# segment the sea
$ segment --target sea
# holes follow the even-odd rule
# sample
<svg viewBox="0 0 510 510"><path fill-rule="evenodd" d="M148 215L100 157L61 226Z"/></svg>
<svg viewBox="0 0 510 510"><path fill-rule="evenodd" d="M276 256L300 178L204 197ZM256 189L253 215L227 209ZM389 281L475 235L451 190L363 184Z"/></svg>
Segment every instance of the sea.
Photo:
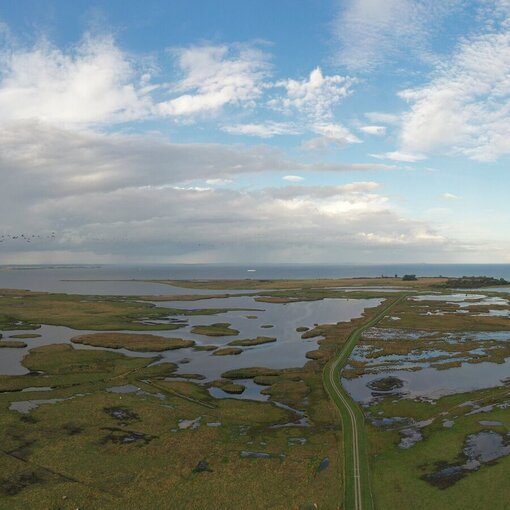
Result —
<svg viewBox="0 0 510 510"><path fill-rule="evenodd" d="M510 264L416 264L360 265L349 264L337 265L289 264L272 264L238 265L214 264L106 265L0 265L0 288L28 289L39 291L110 295L115 294L132 295L169 293L169 286L138 280L163 280L196 279L200 280L229 279L302 279L395 276L400 277L406 274L415 274L419 276L447 276L451 277L472 276L487 276L504 279L510 282ZM195 289L180 289L172 286L172 293L196 293Z"/></svg>

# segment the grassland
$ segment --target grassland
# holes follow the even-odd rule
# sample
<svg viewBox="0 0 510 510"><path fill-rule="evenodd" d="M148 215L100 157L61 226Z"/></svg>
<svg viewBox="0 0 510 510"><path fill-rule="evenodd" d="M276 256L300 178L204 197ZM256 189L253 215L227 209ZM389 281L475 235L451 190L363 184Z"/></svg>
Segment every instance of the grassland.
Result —
<svg viewBox="0 0 510 510"><path fill-rule="evenodd" d="M214 337L235 336L239 334L238 330L231 328L229 323L215 323L210 325L198 325L192 327L191 332L195 334Z"/></svg>
<svg viewBox="0 0 510 510"><path fill-rule="evenodd" d="M449 278L435 277L425 277L412 281L404 281L400 278L388 277L377 277L373 278L354 278L332 279L273 279L269 280L247 279L209 280L150 280L151 282L172 285L172 286L196 289L233 290L305 289L310 288L347 287L381 286L412 287L428 287L442 283L447 282Z"/></svg>
<svg viewBox="0 0 510 510"><path fill-rule="evenodd" d="M507 510L509 493L505 475L510 467L510 455L504 455L469 469L459 468L468 462L468 440L480 433L489 433L487 437L502 437L502 444L507 444L510 432L510 387L503 382L499 387L429 399L404 398L392 393L386 396L380 393L364 411L367 417L365 427L368 449L373 492L376 508L383 510L430 509L452 510L469 508ZM370 362L349 361L349 369L343 372L343 377L354 378L365 373L381 373L381 379L374 381L374 390L387 391L402 380L386 376L385 371L398 369L395 359L399 357L407 365L400 378L406 379L405 370L420 370L426 365L443 370L460 367L465 363L501 363L510 357L508 341L493 339L490 334L477 339L476 332L497 332L510 330L509 318L479 315L491 309L507 310L508 304L484 304L476 297L466 299L470 306L459 306L446 297L444 301L410 299L402 301L377 325L377 329L361 339L362 355ZM430 353L425 359L421 358L413 365L413 356Z"/></svg>
<svg viewBox="0 0 510 510"><path fill-rule="evenodd" d="M510 409L496 406L510 401L510 388L504 387L444 397L433 403L388 398L370 407L369 411L373 417L405 417L415 422L434 421L420 430L424 438L409 449L398 448L401 437L401 431L407 426L379 427L368 424L366 428L369 443L374 495L377 502L377 508L402 510L412 508L419 510L431 509L464 509L469 508L503 510L509 509L507 477L510 466L510 456L502 457L464 475L459 480L444 480L441 486L433 485L426 480L426 476L436 471L441 465L454 465L464 460L465 439L471 434L491 430L504 435L510 430ZM485 412L472 414L473 408L465 402L476 402ZM454 425L445 427L445 423Z"/></svg>
<svg viewBox="0 0 510 510"><path fill-rule="evenodd" d="M0 509L50 508L55 509L123 508L140 510L157 508L202 509L349 509L350 501L344 501L345 482L343 433L339 416L323 388L323 369L359 328L381 315L388 302L367 310L361 319L300 330L304 339L318 337L318 348L308 353L309 361L302 368L278 369L255 367L224 371L221 379L209 383L200 380L200 374L181 374L173 363L155 363L157 356L140 358L110 351L82 349L63 344L32 348L22 363L31 372L24 376L0 376ZM453 465L462 458L467 435L490 429L506 435L510 429L510 388L502 387L440 398L435 403L390 397L371 403L364 429L376 509L508 509L507 475L510 455L469 473L443 489L425 479L441 465ZM168 316L215 314L215 309L176 310L154 306L152 296L143 299L0 291L0 330L36 328L43 323L101 332L83 336L97 347L142 349L156 352L155 346L169 338L135 332L176 328L183 325L165 321ZM423 291L445 279L429 279L412 282L384 279L288 281L255 281L247 288L245 280L217 282L217 289L237 288L257 291L254 295L286 302L345 297L354 299L378 296L395 299L397 294L362 288L389 285ZM456 314L457 307L444 302L404 301L377 325L383 328L420 329L440 334L426 341L435 342L444 333L466 331L504 331L509 318L476 316L488 307L475 303L469 314ZM405 425L376 426L372 420L394 417L431 422L421 428L423 439L407 450L399 447ZM207 388L216 388L236 396L248 392L246 378L260 386L268 402L213 398ZM226 323L200 326L203 335L220 336L239 334ZM400 341L376 346L385 353L409 353L417 345ZM263 344L260 337L235 340L213 352ZM361 288L349 293L332 287L352 285ZM468 401L488 410L478 414L470 414L475 408ZM353 364L357 376L367 367ZM133 334L113 333L117 330L133 330ZM33 403L32 409L25 408L18 402ZM443 425L446 420L455 422L451 429ZM463 354L474 348L466 343ZM483 419L499 425L482 425ZM289 405L290 409L278 407L274 403ZM330 466L320 468L327 457ZM508 355L499 351L499 361Z"/></svg>
<svg viewBox="0 0 510 510"><path fill-rule="evenodd" d="M140 352L159 352L168 350L172 350L194 346L195 342L191 340L187 340L180 338L170 338L148 334L109 333L92 333L94 334L79 335L72 338L71 341L77 344L83 344L98 347L117 349L123 348L131 351Z"/></svg>
<svg viewBox="0 0 510 510"><path fill-rule="evenodd" d="M259 337L248 339L241 339L235 340L230 342L229 345L234 346L254 346L259 345L276 342L277 339L274 337L269 337L259 336Z"/></svg>
<svg viewBox="0 0 510 510"><path fill-rule="evenodd" d="M243 351L243 350L237 347L223 347L225 348L220 348L216 350L212 353L212 355L217 356L240 355Z"/></svg>
<svg viewBox="0 0 510 510"><path fill-rule="evenodd" d="M175 330L186 324L167 321L168 316L213 315L226 312L228 309L204 309L200 308L191 310L156 307L152 304L139 301L137 297L101 296L88 296L46 293L4 289L0 289L0 330L31 329L37 329L42 324L65 326L80 330L98 330L105 331L128 330L142 331L157 330Z"/></svg>
<svg viewBox="0 0 510 510"><path fill-rule="evenodd" d="M13 340L0 340L0 348L24 348L28 346L25 342Z"/></svg>
<svg viewBox="0 0 510 510"><path fill-rule="evenodd" d="M289 427L271 428L293 420L293 414L268 403L234 400L215 400L199 384L164 380L176 368L170 364L149 366L155 358L127 357L114 352L79 350L67 345L50 345L31 350L23 364L36 375L2 377L0 383L7 392L0 395L0 509L52 508L150 509L170 507L186 509L209 508L312 508L315 503L321 508L336 508L338 499L337 485L340 479L340 465L337 451L338 434L333 413L326 401L313 403L322 409L313 426L301 429ZM12 403L32 399L55 399L55 403L44 403L25 414L9 409ZM107 389L133 383L142 393L111 393ZM50 391L22 392L18 390L36 386L52 387ZM241 385L227 381L223 388L238 393ZM327 470L319 471L320 462L327 457L331 460ZM250 458L250 452L263 453L263 458Z"/></svg>

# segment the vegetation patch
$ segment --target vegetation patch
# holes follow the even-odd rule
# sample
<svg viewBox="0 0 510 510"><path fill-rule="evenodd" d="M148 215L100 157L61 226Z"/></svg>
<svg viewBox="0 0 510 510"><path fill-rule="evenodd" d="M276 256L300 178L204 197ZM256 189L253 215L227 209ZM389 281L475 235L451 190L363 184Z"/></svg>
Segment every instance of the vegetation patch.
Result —
<svg viewBox="0 0 510 510"><path fill-rule="evenodd" d="M367 385L372 389L378 391L385 392L394 390L402 388L404 384L402 380L396 377L391 376L385 377L373 380Z"/></svg>
<svg viewBox="0 0 510 510"><path fill-rule="evenodd" d="M223 378L232 379L250 379L254 378L258 376L271 376L280 375L282 371L281 370L261 367L251 367L249 368L243 368L230 370L223 373L222 376Z"/></svg>
<svg viewBox="0 0 510 510"><path fill-rule="evenodd" d="M4 340L0 341L0 348L24 348L28 346L25 342L12 340Z"/></svg>
<svg viewBox="0 0 510 510"><path fill-rule="evenodd" d="M18 334L12 335L11 334L9 338L20 339L32 339L41 337L41 335L40 334L28 333L24 333L22 334Z"/></svg>
<svg viewBox="0 0 510 510"><path fill-rule="evenodd" d="M221 379L211 382L211 386L219 388L227 393L234 394L242 394L245 389L245 385L233 383L231 380Z"/></svg>
<svg viewBox="0 0 510 510"><path fill-rule="evenodd" d="M132 444L139 444L141 443L145 445L149 444L157 436L153 436L143 433L144 432L133 431L111 427L105 427L101 429L110 432L100 440L102 444L110 443L127 445Z"/></svg>
<svg viewBox="0 0 510 510"><path fill-rule="evenodd" d="M219 347L216 345L195 345L193 348L193 350L198 351L213 351L217 349Z"/></svg>
<svg viewBox="0 0 510 510"><path fill-rule="evenodd" d="M118 349L122 348L133 351L140 352L156 352L184 348L193 346L195 342L191 340L187 340L179 338L168 338L160 336L145 334L111 333L94 333L92 334L80 335L72 338L71 341L75 343L107 348Z"/></svg>
<svg viewBox="0 0 510 510"><path fill-rule="evenodd" d="M460 278L449 278L445 281L434 285L439 288L458 289L472 289L495 286L500 286L509 285L510 283L503 278L496 278L484 276L464 276Z"/></svg>
<svg viewBox="0 0 510 510"><path fill-rule="evenodd" d="M140 420L140 416L136 413L130 409L125 407L107 407L102 410L107 414L119 422L124 424Z"/></svg>
<svg viewBox="0 0 510 510"><path fill-rule="evenodd" d="M242 353L243 351L242 349L235 347L224 347L226 348L222 348L215 350L212 354L212 355L217 356L238 355Z"/></svg>
<svg viewBox="0 0 510 510"><path fill-rule="evenodd" d="M202 335L214 337L229 336L235 336L239 334L238 330L231 328L229 323L215 323L210 325L201 325L193 326L191 330L192 333Z"/></svg>
<svg viewBox="0 0 510 510"><path fill-rule="evenodd" d="M235 340L229 343L229 345L236 346L254 346L263 344L276 342L277 339L274 337L268 337L260 336L255 338L249 339L243 339Z"/></svg>
<svg viewBox="0 0 510 510"><path fill-rule="evenodd" d="M12 496L17 494L26 488L38 484L43 484L46 480L45 473L41 470L27 470L20 473L17 473L5 478L0 478L0 494L6 496Z"/></svg>

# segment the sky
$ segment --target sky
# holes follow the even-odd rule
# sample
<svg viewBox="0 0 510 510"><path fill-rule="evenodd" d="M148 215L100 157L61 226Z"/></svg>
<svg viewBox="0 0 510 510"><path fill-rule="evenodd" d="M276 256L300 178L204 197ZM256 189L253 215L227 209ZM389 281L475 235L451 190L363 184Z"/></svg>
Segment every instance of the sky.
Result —
<svg viewBox="0 0 510 510"><path fill-rule="evenodd" d="M143 0L2 0L0 7L0 263L317 263L510 263L509 159L510 153L510 0Z"/></svg>

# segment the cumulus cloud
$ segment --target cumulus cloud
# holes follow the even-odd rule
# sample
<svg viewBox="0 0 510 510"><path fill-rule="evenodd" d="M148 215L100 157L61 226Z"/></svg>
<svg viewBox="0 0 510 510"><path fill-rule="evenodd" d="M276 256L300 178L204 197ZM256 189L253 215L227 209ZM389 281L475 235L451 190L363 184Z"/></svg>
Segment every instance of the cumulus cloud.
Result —
<svg viewBox="0 0 510 510"><path fill-rule="evenodd" d="M230 104L240 108L253 107L262 94L270 69L267 55L255 47L247 45L196 46L175 50L170 54L175 60L181 78L171 83L156 83L157 73L140 58L136 59L121 50L110 36L96 37L86 35L77 46L60 49L43 40L28 49L12 44L4 44L0 51L0 119L4 121L35 119L54 124L78 127L104 125L165 116L178 118L217 113Z"/></svg>
<svg viewBox="0 0 510 510"><path fill-rule="evenodd" d="M184 93L168 101L159 103L158 110L162 115L179 116L185 116L218 111L227 105L234 105L246 107L253 107L263 91L263 82L268 75L269 69L266 55L258 49L250 46L200 46L180 49L173 52L176 56L179 69L183 75L182 79L172 86L172 91Z"/></svg>
<svg viewBox="0 0 510 510"><path fill-rule="evenodd" d="M310 129L321 137L312 138L303 143L303 147L306 149L313 150L323 149L332 144L341 147L356 143L361 143L361 140L349 131L347 128L340 124L322 122L313 124Z"/></svg>
<svg viewBox="0 0 510 510"><path fill-rule="evenodd" d="M500 33L491 33L482 35L463 41L450 59L438 66L431 81L423 86L405 90L399 95L410 104L410 109L403 117L401 140L402 150L408 152L428 153L438 151L465 155L472 159L483 161L492 161L504 154L510 153L510 30Z"/></svg>
<svg viewBox="0 0 510 510"><path fill-rule="evenodd" d="M2 122L31 118L62 125L90 125L134 120L151 114L152 102L148 96L149 90L143 80L138 80L132 63L127 56L120 51L110 37L92 38L87 35L80 44L68 52L52 47L48 42L42 42L30 49L10 48L3 48L0 53L0 118Z"/></svg>
<svg viewBox="0 0 510 510"><path fill-rule="evenodd" d="M370 125L366 126L362 126L358 129L364 133L376 136L384 136L386 133L386 127L384 126L373 125Z"/></svg>
<svg viewBox="0 0 510 510"><path fill-rule="evenodd" d="M282 97L276 97L269 101L269 106L284 113L301 112L318 121L323 121L332 117L332 108L335 106L351 93L351 88L354 80L348 77L338 75L324 76L321 69L318 67L312 71L308 77L302 80L287 79L277 82L274 86L285 89L285 95Z"/></svg>
<svg viewBox="0 0 510 510"><path fill-rule="evenodd" d="M340 9L338 15L333 24L333 32L339 47L335 57L337 62L354 71L370 71L386 62L394 60L407 53L418 54L427 52L430 39L441 23L442 19L462 2L458 0L348 0L340 3Z"/></svg>

